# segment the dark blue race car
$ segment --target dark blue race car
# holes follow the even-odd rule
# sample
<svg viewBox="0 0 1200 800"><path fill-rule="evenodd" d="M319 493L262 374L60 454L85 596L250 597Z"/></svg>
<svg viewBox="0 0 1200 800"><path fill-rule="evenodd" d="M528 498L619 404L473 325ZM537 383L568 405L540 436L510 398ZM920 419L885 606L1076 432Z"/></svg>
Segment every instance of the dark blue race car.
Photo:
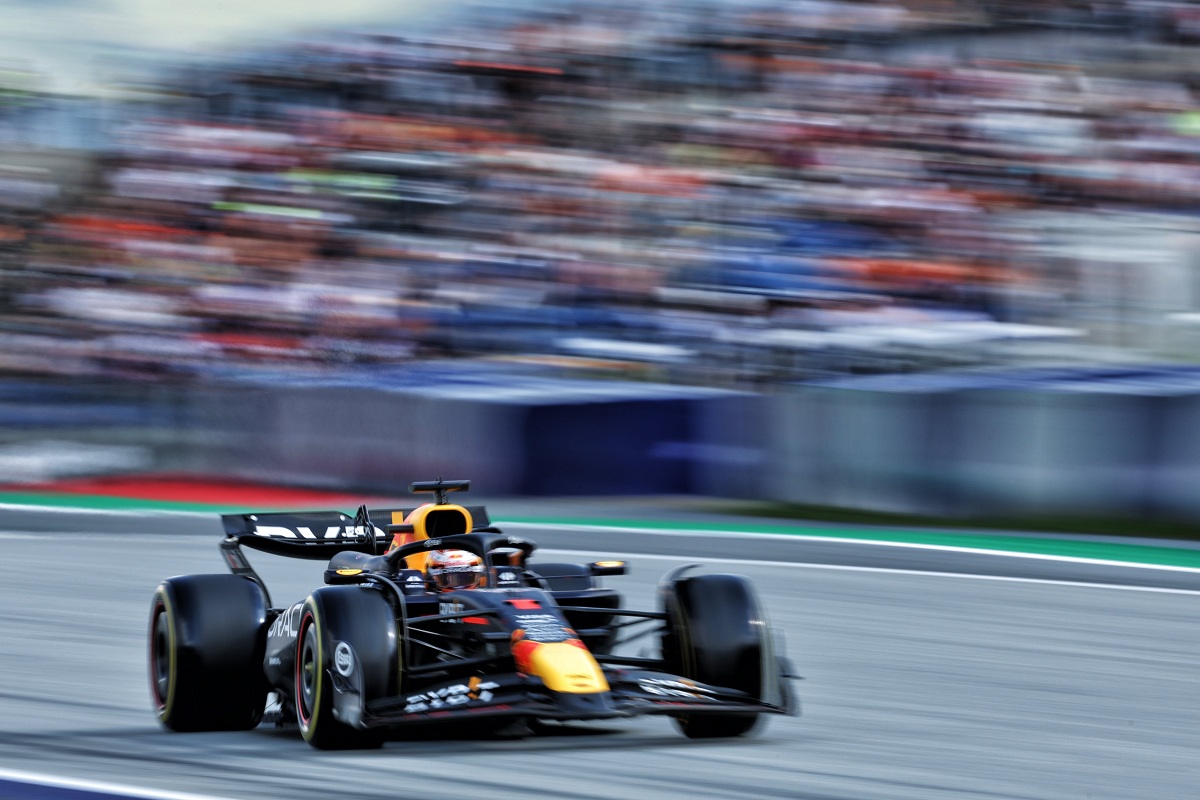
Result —
<svg viewBox="0 0 1200 800"><path fill-rule="evenodd" d="M372 747L404 727L436 723L488 730L549 720L601 720L652 714L671 716L685 735L694 738L738 736L752 730L764 714L797 714L787 683L790 674L747 578L728 574L693 574L690 566L670 571L660 583L660 607L655 611L626 610L617 591L600 585L600 577L625 574L625 562L541 563L530 559L536 545L491 526L485 508L448 503L446 493L468 489L467 480L412 483L413 492L434 492L436 500L413 508L361 509L353 516L336 512L267 513L223 516L225 536L219 547L232 573L177 576L163 581L154 593L149 631L150 684L155 711L163 726L178 731L251 729L265 721L297 726L307 742L318 748ZM323 585L291 605L275 606L263 581L246 560L243 547L289 557L327 561ZM654 655L628 655L624 644L645 639ZM437 568L440 553L467 566ZM469 572L470 582L442 580Z"/></svg>

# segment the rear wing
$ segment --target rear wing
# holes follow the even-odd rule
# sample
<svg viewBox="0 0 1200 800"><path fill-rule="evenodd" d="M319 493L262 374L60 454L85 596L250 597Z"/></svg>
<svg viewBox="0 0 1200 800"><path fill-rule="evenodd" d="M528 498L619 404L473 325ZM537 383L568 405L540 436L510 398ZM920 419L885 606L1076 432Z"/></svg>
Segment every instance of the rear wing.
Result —
<svg viewBox="0 0 1200 800"><path fill-rule="evenodd" d="M352 549L351 545L366 545L379 544L386 548L391 539L386 528L403 520L416 508L398 508L362 509L354 516L336 511L229 514L221 515L223 527L227 537L236 538L248 547L291 557L316 559L329 558L323 553ZM491 521L484 506L464 506L471 515L474 530L490 527ZM365 511L372 528L369 533L362 516ZM275 544L260 546L264 540Z"/></svg>
<svg viewBox="0 0 1200 800"><path fill-rule="evenodd" d="M266 586L250 565L242 551L242 547L291 558L327 561L339 552L350 551L373 555L385 552L393 539L389 527L402 522L415 508L391 508L367 509L363 506L355 515L334 511L279 512L220 515L226 538L219 544L222 554L232 572L254 580L262 589L270 602ZM465 506L472 516L474 531L490 528L490 520L484 506Z"/></svg>
<svg viewBox="0 0 1200 800"><path fill-rule="evenodd" d="M293 544L296 556L302 558L305 546L320 544L339 546L357 542L371 544L368 532L355 516L336 511L232 514L220 515L226 536L236 538L253 537ZM291 554L286 547L283 554ZM384 532L380 531L376 534L382 536Z"/></svg>

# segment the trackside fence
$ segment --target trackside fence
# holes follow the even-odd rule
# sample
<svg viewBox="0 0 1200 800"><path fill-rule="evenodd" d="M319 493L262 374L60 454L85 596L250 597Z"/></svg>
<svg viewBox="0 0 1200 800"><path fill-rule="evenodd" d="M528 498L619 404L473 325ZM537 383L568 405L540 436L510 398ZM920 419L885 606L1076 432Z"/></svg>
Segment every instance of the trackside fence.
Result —
<svg viewBox="0 0 1200 800"><path fill-rule="evenodd" d="M19 482L28 457L4 459L4 450L43 440L144 448L151 469L363 491L393 491L415 478L470 477L477 491L491 495L693 494L934 515L1077 513L1200 520L1200 369L1174 367L1100 370L1012 370L982 373L881 376L782 386L763 394L645 383L559 380L464 369L376 377L374 381L236 379L181 386L4 384L0 407L7 420L0 446L0 482Z"/></svg>

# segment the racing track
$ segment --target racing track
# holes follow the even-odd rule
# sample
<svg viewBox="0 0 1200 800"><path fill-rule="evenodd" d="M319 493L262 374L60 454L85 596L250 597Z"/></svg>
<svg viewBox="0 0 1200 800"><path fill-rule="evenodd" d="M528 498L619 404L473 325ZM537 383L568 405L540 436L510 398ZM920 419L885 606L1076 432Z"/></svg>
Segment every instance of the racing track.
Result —
<svg viewBox="0 0 1200 800"><path fill-rule="evenodd" d="M406 740L364 754L311 751L294 732L267 729L235 734L172 734L159 730L149 711L144 646L149 597L159 578L184 572L221 571L216 520L27 514L1 513L0 652L0 768L230 798L561 798L568 800L747 797L798 800L1050 800L1193 800L1197 795L1200 636L1200 574L823 542L683 537L596 531L551 532L510 524L505 529L550 547L628 555L633 572L614 581L634 606L653 605L656 578L675 563L697 561L753 577L798 671L807 679L794 685L805 706L802 718L772 718L757 739L690 743L662 719L570 726L552 735L516 740ZM319 575L320 565L252 555L278 602L301 596ZM983 572L991 577L906 572L915 568L938 572ZM744 561L722 564L733 553Z"/></svg>

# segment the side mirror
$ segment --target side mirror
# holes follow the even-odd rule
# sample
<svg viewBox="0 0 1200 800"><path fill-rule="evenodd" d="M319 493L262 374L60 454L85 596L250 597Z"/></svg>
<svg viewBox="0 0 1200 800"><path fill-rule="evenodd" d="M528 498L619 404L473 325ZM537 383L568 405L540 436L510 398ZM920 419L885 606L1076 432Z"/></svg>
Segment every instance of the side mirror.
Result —
<svg viewBox="0 0 1200 800"><path fill-rule="evenodd" d="M618 560L605 560L593 562L588 565L590 571L593 576L610 576L627 574L627 566L626 562Z"/></svg>

